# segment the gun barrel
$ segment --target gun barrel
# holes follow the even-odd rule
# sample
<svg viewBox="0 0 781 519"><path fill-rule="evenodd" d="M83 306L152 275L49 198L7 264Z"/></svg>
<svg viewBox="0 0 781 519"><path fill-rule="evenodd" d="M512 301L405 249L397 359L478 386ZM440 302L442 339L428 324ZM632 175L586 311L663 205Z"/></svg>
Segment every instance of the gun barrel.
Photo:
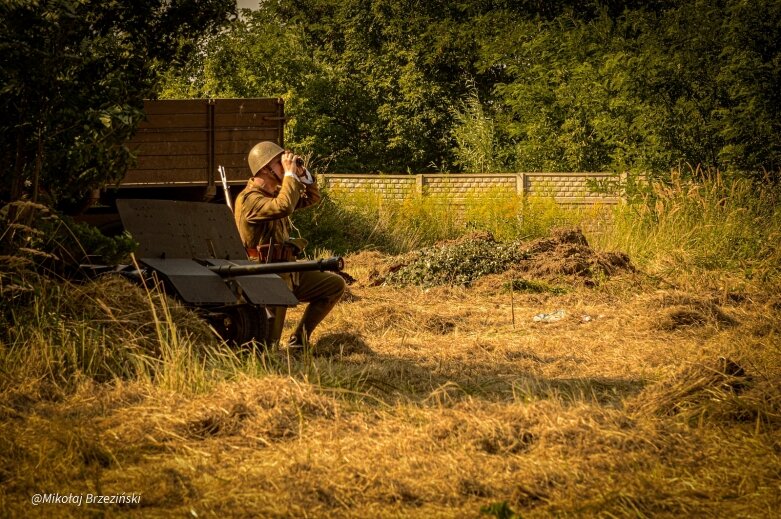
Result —
<svg viewBox="0 0 781 519"><path fill-rule="evenodd" d="M331 257L323 259L307 261L290 262L268 263L252 265L231 265L209 266L208 268L212 271L223 277L259 274L276 274L309 271L329 271L336 272L341 271L344 267L344 262L342 257Z"/></svg>

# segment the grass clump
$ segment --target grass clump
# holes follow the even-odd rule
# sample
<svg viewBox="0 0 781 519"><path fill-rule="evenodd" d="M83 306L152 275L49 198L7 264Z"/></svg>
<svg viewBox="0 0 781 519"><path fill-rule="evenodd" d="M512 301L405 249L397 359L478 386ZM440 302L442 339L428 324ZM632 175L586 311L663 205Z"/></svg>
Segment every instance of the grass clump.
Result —
<svg viewBox="0 0 781 519"><path fill-rule="evenodd" d="M538 280L524 279L514 279L504 282L502 286L507 291L513 291L531 293L550 293L558 295L564 294L567 290L563 287L552 285L544 281Z"/></svg>
<svg viewBox="0 0 781 519"><path fill-rule="evenodd" d="M138 287L117 275L81 284L41 277L37 286L38 290L26 305L18 305L2 316L5 331L0 338L0 367L7 382L45 380L66 387L85 379L106 382L117 380L149 380L166 387L181 389L202 384L203 356L216 351L217 342L207 325L197 315L155 290L145 293Z"/></svg>
<svg viewBox="0 0 781 519"><path fill-rule="evenodd" d="M642 188L630 202L616 207L609 232L596 237L599 246L626 251L633 259L654 271L666 274L712 271L732 272L748 279L768 281L781 273L781 186L764 184L740 177L730 177L714 172L706 172L699 175L702 180L694 181L674 172L669 181L655 181Z"/></svg>

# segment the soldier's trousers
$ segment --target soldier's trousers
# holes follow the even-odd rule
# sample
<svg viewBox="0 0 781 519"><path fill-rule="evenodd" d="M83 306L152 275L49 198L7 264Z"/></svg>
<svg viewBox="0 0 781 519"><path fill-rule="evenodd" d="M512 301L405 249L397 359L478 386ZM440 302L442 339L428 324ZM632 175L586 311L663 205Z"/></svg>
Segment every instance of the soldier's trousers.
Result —
<svg viewBox="0 0 781 519"><path fill-rule="evenodd" d="M292 291L299 301L308 303L301 320L296 328L295 335L300 341L308 341L313 330L326 316L340 299L346 288L345 282L341 276L328 272L313 271L296 273L291 276Z"/></svg>

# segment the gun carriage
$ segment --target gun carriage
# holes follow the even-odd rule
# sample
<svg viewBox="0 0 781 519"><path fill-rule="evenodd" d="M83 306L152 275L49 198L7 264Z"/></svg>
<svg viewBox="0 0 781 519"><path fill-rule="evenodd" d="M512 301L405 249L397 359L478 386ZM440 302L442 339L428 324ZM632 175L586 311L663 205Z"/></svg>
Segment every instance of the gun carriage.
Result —
<svg viewBox="0 0 781 519"><path fill-rule="evenodd" d="M224 340L240 345L252 340L268 343L278 342L282 331L286 309L297 304L297 300L279 274L306 271L340 271L343 267L343 259L338 257L317 260L259 264L255 261L248 260L229 208L222 204L159 200L117 200L117 206L123 226L140 245L136 255L140 270L133 268L125 271L127 276L138 279L158 278L163 284L165 290L205 317Z"/></svg>

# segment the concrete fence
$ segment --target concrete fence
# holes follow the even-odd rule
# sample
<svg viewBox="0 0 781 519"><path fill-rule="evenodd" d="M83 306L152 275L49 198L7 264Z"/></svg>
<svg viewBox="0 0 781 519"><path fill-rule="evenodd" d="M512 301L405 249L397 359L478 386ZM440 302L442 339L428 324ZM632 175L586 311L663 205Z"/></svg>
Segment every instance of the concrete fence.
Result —
<svg viewBox="0 0 781 519"><path fill-rule="evenodd" d="M321 186L334 191L361 192L373 193L389 199L403 199L413 194L445 198L450 202L456 204L474 196L486 196L499 197L512 195L549 197L566 206L580 206L598 204L612 205L618 203L620 199L615 190L615 185L622 177L611 173L548 173L458 174L379 175L341 174L325 174L320 176ZM595 190L595 186L610 187L610 193Z"/></svg>

